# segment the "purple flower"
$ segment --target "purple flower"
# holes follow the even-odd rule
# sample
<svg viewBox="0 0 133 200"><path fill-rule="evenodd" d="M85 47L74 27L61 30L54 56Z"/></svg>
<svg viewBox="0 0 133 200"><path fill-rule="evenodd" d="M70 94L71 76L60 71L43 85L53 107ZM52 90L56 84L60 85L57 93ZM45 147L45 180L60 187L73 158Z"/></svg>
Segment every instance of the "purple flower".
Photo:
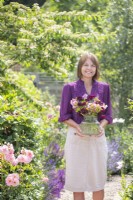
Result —
<svg viewBox="0 0 133 200"><path fill-rule="evenodd" d="M55 170L60 166L60 164L64 155L64 151L62 151L60 147L56 142L52 142L44 151L44 168L45 174L48 178L48 182L44 184L46 185L44 186L46 191L45 194L45 200L55 200L55 199L60 197L60 193L64 186L65 178L65 171L60 169L59 170Z"/></svg>
<svg viewBox="0 0 133 200"><path fill-rule="evenodd" d="M60 194L62 189L64 188L65 178L65 170L61 169L62 170L55 171L51 171L49 174L49 182L48 182L51 194L53 196L53 200L55 198L60 198Z"/></svg>
<svg viewBox="0 0 133 200"><path fill-rule="evenodd" d="M118 139L116 140L109 141L107 142L108 148L108 159L107 166L108 170L112 172L116 172L122 168L119 168L123 166L119 164L123 161L122 160L123 156L119 149L120 147L120 140Z"/></svg>

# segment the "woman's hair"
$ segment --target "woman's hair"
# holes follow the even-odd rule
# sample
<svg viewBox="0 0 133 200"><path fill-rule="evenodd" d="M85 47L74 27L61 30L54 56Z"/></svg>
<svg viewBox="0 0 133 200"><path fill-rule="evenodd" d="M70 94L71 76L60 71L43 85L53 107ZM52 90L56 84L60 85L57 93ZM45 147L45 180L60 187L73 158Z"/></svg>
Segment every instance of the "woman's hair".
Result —
<svg viewBox="0 0 133 200"><path fill-rule="evenodd" d="M96 67L96 72L94 76L93 75L93 80L94 80L98 79L100 75L99 70L99 63L97 58L94 54L90 53L89 53L85 52L87 53L82 54L78 63L77 74L78 78L80 78L81 80L82 76L81 70L83 65L86 61L88 59L90 59L92 62Z"/></svg>

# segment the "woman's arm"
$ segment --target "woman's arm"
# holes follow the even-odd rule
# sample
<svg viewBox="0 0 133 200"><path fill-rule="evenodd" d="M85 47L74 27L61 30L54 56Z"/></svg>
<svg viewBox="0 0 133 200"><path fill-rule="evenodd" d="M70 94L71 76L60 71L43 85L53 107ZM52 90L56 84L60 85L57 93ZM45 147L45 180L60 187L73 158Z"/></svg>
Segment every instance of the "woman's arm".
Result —
<svg viewBox="0 0 133 200"><path fill-rule="evenodd" d="M77 135L82 136L83 136L81 132L81 130L79 124L78 124L73 120L72 119L72 107L70 103L70 102L72 98L71 89L69 84L68 84L64 86L62 93L62 97L60 107L60 113L59 122L63 122L69 126L70 126L76 129L76 131L75 131Z"/></svg>
<svg viewBox="0 0 133 200"><path fill-rule="evenodd" d="M97 136L99 137L103 135L105 131L105 127L107 126L108 122L106 119L102 119L104 120L101 120L99 126L98 135Z"/></svg>
<svg viewBox="0 0 133 200"><path fill-rule="evenodd" d="M110 89L109 85L105 85L104 92L104 103L108 106L103 115L104 117L104 118L100 120L99 129L99 135L97 136L101 136L104 132L104 130L107 125L107 124L112 123L112 107L110 97Z"/></svg>
<svg viewBox="0 0 133 200"><path fill-rule="evenodd" d="M100 125L103 129L104 128L107 126L108 122L106 119L104 119L100 121Z"/></svg>

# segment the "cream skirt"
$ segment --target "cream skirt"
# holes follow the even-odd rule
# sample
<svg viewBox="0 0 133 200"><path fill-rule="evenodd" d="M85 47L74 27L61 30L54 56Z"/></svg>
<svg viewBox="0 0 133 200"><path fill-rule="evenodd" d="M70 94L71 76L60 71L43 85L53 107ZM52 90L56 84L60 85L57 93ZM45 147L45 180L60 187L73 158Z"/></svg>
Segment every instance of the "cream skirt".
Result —
<svg viewBox="0 0 133 200"><path fill-rule="evenodd" d="M87 191L89 192L98 191L104 189L105 181L106 183L107 173L107 147L105 134L100 137L90 136L86 136L82 139L80 136L73 134L75 133L75 129L69 126L68 130L67 137L65 145L65 156L66 164L65 185L65 189L74 192L83 192Z"/></svg>

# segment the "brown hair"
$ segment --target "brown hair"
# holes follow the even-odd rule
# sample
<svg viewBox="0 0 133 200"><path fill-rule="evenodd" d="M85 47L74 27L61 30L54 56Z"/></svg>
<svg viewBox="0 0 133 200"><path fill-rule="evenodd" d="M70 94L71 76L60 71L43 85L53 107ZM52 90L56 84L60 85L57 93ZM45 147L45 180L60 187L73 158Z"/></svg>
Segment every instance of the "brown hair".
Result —
<svg viewBox="0 0 133 200"><path fill-rule="evenodd" d="M94 76L93 75L93 80L94 80L98 79L100 75L99 70L99 63L97 58L94 54L86 52L87 53L83 53L80 58L79 63L78 61L77 74L78 78L80 78L81 80L82 75L81 71L83 64L87 61L85 60L90 59L92 62L96 67L96 72Z"/></svg>

